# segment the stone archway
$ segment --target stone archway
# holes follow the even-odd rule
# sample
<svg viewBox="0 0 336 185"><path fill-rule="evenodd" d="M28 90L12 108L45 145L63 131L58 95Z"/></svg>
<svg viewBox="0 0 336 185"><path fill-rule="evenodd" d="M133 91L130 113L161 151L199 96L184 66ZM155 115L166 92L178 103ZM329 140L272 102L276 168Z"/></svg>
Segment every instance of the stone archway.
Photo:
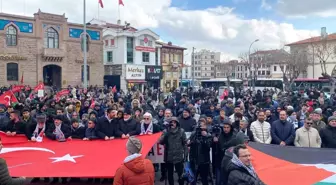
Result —
<svg viewBox="0 0 336 185"><path fill-rule="evenodd" d="M46 86L55 86L57 88L61 88L62 84L62 68L60 66L51 64L52 65L47 65L43 67L43 81Z"/></svg>

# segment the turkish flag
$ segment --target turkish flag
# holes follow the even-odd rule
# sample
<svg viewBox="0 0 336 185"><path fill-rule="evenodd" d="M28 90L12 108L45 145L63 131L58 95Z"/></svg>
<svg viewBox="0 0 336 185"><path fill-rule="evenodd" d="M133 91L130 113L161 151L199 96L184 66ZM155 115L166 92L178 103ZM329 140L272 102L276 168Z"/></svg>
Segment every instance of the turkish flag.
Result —
<svg viewBox="0 0 336 185"><path fill-rule="evenodd" d="M0 133L4 147L1 152L1 157L6 160L10 171L10 175L17 177L21 176L30 177L75 177L86 178L90 177L105 178L114 177L116 171L127 157L126 144L127 140L123 139L117 139L109 141L100 140L90 141L74 140L63 142L52 141L44 137L42 142L38 143L32 142L28 142L26 137L24 136L7 137L4 133ZM161 135L161 133L143 136L138 136L143 143L142 154L144 158Z"/></svg>
<svg viewBox="0 0 336 185"><path fill-rule="evenodd" d="M38 90L44 90L44 83L40 82L42 83L40 83L34 88L34 92L38 92Z"/></svg>
<svg viewBox="0 0 336 185"><path fill-rule="evenodd" d="M3 104L7 106L11 105L11 103L15 103L19 101L17 99L11 90L8 91L4 92L0 97L0 104Z"/></svg>
<svg viewBox="0 0 336 185"><path fill-rule="evenodd" d="M23 85L14 85L11 89L13 93L15 93L19 92L26 87Z"/></svg>

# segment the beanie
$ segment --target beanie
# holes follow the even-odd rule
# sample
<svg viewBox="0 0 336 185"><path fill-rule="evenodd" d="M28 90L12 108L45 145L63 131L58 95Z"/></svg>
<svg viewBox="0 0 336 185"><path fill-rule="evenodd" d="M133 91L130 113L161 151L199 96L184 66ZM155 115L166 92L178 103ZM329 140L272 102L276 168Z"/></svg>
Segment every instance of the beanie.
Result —
<svg viewBox="0 0 336 185"><path fill-rule="evenodd" d="M132 137L129 138L126 144L127 151L131 154L140 153L141 149L142 149L142 145L141 141L137 138L132 136Z"/></svg>
<svg viewBox="0 0 336 185"><path fill-rule="evenodd" d="M334 116L332 116L328 118L328 123L331 121L336 120L336 117Z"/></svg>

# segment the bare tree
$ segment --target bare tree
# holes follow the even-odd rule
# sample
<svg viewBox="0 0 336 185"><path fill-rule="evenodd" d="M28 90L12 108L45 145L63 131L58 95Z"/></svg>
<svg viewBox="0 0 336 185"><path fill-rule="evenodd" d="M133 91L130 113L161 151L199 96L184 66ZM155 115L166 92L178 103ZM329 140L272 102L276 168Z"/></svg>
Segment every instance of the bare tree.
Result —
<svg viewBox="0 0 336 185"><path fill-rule="evenodd" d="M294 50L289 53L287 52L283 49L282 49L278 52L274 53L271 58L271 62L274 64L279 64L283 75L283 80L285 84L286 90L290 90L295 79L299 77L301 73L302 74L307 72L307 68L309 64L307 59L308 57L308 52L306 51L302 51Z"/></svg>
<svg viewBox="0 0 336 185"><path fill-rule="evenodd" d="M316 58L320 63L322 72L322 76L326 77L330 77L331 74L328 74L326 65L329 58L333 57L335 45L330 42L329 42L327 38L323 39L322 37L321 41L311 40L310 45L313 51L312 52L312 53L314 57L313 59L315 59L316 56Z"/></svg>
<svg viewBox="0 0 336 185"><path fill-rule="evenodd" d="M244 65L248 67L247 68L249 74L249 78L252 82L253 77L252 72L253 67L252 60L250 60L250 57L248 52L244 52L246 53L241 53L239 56L239 58Z"/></svg>

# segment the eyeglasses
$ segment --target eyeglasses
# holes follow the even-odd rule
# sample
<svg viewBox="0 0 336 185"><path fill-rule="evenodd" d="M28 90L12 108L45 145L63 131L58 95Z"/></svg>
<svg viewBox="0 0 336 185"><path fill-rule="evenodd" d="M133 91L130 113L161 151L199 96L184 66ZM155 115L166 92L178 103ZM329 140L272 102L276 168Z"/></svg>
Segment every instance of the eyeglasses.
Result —
<svg viewBox="0 0 336 185"><path fill-rule="evenodd" d="M313 123L312 122L308 122L305 124L309 125L313 125Z"/></svg>
<svg viewBox="0 0 336 185"><path fill-rule="evenodd" d="M150 120L150 118L144 118L144 120Z"/></svg>

